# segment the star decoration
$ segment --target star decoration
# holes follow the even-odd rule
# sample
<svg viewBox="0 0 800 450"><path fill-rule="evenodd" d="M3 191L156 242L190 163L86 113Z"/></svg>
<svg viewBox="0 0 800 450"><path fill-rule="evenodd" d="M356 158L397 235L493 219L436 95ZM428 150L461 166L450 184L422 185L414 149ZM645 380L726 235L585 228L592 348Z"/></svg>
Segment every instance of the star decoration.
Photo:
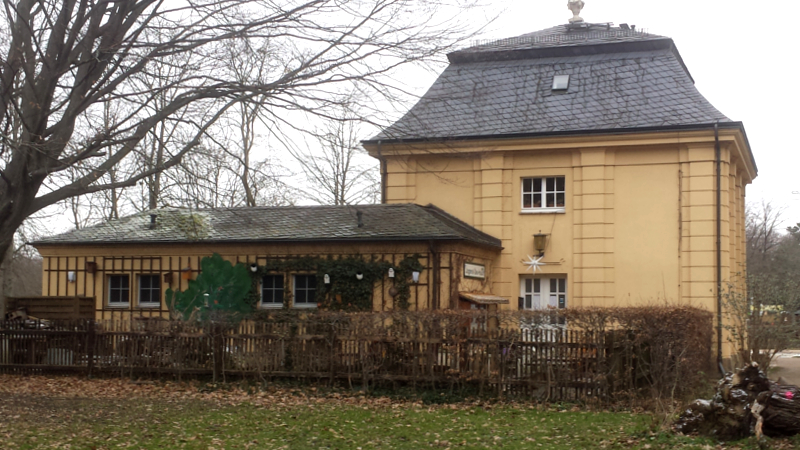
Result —
<svg viewBox="0 0 800 450"><path fill-rule="evenodd" d="M542 270L541 267L547 264L542 262L543 256L536 257L528 256L528 260L523 260L522 263L527 266L527 268L532 270L534 274L538 270Z"/></svg>

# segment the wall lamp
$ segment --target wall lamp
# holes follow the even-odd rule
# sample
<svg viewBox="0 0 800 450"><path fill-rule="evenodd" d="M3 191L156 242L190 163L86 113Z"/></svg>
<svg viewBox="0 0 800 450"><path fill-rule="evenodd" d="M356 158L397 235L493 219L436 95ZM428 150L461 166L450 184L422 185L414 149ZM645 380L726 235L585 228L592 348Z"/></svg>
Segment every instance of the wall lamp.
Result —
<svg viewBox="0 0 800 450"><path fill-rule="evenodd" d="M533 236L534 240L533 242L535 251L538 252L538 256L540 257L544 256L544 254L547 242L548 235L540 232L534 235Z"/></svg>

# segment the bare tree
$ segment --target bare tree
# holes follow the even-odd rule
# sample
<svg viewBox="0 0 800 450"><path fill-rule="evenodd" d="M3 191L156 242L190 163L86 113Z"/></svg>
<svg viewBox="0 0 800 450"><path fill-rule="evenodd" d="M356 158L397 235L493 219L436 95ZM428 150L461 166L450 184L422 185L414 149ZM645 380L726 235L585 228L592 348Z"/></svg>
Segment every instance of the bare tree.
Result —
<svg viewBox="0 0 800 450"><path fill-rule="evenodd" d="M778 207L763 199L759 204L748 204L746 210L746 219L747 269L748 273L757 274L769 272L771 267L771 262L777 248L780 244L782 239L782 216L784 208Z"/></svg>
<svg viewBox="0 0 800 450"><path fill-rule="evenodd" d="M6 40L0 40L3 64L0 68L0 119L0 256L2 261L17 229L29 215L65 199L90 193L129 187L179 163L186 154L200 145L208 129L233 106L258 100L270 114L270 122L302 131L295 113L329 117L332 95L357 88L388 97L398 92L380 76L403 64L428 58L452 47L456 35L464 37L461 24L436 19L437 10L444 3L425 0L370 0L366 1L302 0L124 0L4 0ZM113 180L106 177L112 169L134 158L134 150L165 121L183 124L186 133L154 166L130 172L118 172ZM256 83L240 83L225 62L226 41L249 38L270 49L267 74ZM154 88L141 80L160 76L153 67L174 60L175 55L186 55L188 70L169 75L165 88ZM55 175L81 162L90 167L80 179L64 184ZM116 114L111 124L99 119L108 103ZM165 89L175 90L168 101L155 105Z"/></svg>
<svg viewBox="0 0 800 450"><path fill-rule="evenodd" d="M316 135L318 146L301 150L290 150L304 172L307 183L306 190L309 197L321 203L337 205L375 203L379 201L380 193L380 182L377 165L368 158L360 143L363 136L359 136L358 127L359 122L357 116L344 112L340 120L328 122L327 127Z"/></svg>

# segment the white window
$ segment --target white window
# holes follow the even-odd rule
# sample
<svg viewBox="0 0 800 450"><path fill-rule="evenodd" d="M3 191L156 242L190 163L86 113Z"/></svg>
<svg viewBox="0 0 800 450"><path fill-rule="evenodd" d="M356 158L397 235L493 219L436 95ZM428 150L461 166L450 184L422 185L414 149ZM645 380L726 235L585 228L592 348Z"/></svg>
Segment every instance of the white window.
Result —
<svg viewBox="0 0 800 450"><path fill-rule="evenodd" d="M566 278L523 278L521 281L521 293L522 303L521 308L529 310L552 309L563 309L567 307Z"/></svg>
<svg viewBox="0 0 800 450"><path fill-rule="evenodd" d="M313 308L317 306L315 293L316 289L316 277L313 275L294 275L294 284L293 288L294 300L294 307L299 308Z"/></svg>
<svg viewBox="0 0 800 450"><path fill-rule="evenodd" d="M284 292L284 279L283 275L266 275L262 277L261 302L260 306L264 308L279 308L283 306Z"/></svg>
<svg viewBox="0 0 800 450"><path fill-rule="evenodd" d="M129 304L130 293L129 280L129 275L108 275L108 305L114 307L127 307Z"/></svg>
<svg viewBox="0 0 800 450"><path fill-rule="evenodd" d="M523 178L521 183L522 187L521 195L523 212L564 212L565 208L565 177L561 176L543 177Z"/></svg>
<svg viewBox="0 0 800 450"><path fill-rule="evenodd" d="M139 295L138 300L139 306L144 307L159 307L161 304L161 292L160 279L159 275L139 275L138 278Z"/></svg>

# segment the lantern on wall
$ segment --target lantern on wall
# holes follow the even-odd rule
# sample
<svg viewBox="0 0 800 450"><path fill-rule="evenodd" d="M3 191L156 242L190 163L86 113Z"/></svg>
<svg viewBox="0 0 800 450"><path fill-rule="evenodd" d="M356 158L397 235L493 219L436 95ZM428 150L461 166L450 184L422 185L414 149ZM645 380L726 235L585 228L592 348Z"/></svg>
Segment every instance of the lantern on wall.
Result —
<svg viewBox="0 0 800 450"><path fill-rule="evenodd" d="M544 256L545 248L546 248L547 240L548 235L543 233L540 232L534 235L534 250L537 252L539 257Z"/></svg>
<svg viewBox="0 0 800 450"><path fill-rule="evenodd" d="M388 271L388 277L390 278L394 278L395 276L395 272L393 268L389 268Z"/></svg>
<svg viewBox="0 0 800 450"><path fill-rule="evenodd" d="M330 283L330 278L329 274L324 274L323 279L325 285L329 285Z"/></svg>
<svg viewBox="0 0 800 450"><path fill-rule="evenodd" d="M359 272L357 274L356 272L356 276L355 274L357 280L362 280L364 276L363 273Z"/></svg>
<svg viewBox="0 0 800 450"><path fill-rule="evenodd" d="M418 283L419 281L420 276L420 272L418 271L413 271L412 274L412 279L414 283Z"/></svg>
<svg viewBox="0 0 800 450"><path fill-rule="evenodd" d="M70 283L74 283L76 280L76 272L74 271L68 271L67 274L67 279Z"/></svg>
<svg viewBox="0 0 800 450"><path fill-rule="evenodd" d="M250 270L252 273L256 273L258 271L258 267L257 263L251 263L250 266Z"/></svg>

